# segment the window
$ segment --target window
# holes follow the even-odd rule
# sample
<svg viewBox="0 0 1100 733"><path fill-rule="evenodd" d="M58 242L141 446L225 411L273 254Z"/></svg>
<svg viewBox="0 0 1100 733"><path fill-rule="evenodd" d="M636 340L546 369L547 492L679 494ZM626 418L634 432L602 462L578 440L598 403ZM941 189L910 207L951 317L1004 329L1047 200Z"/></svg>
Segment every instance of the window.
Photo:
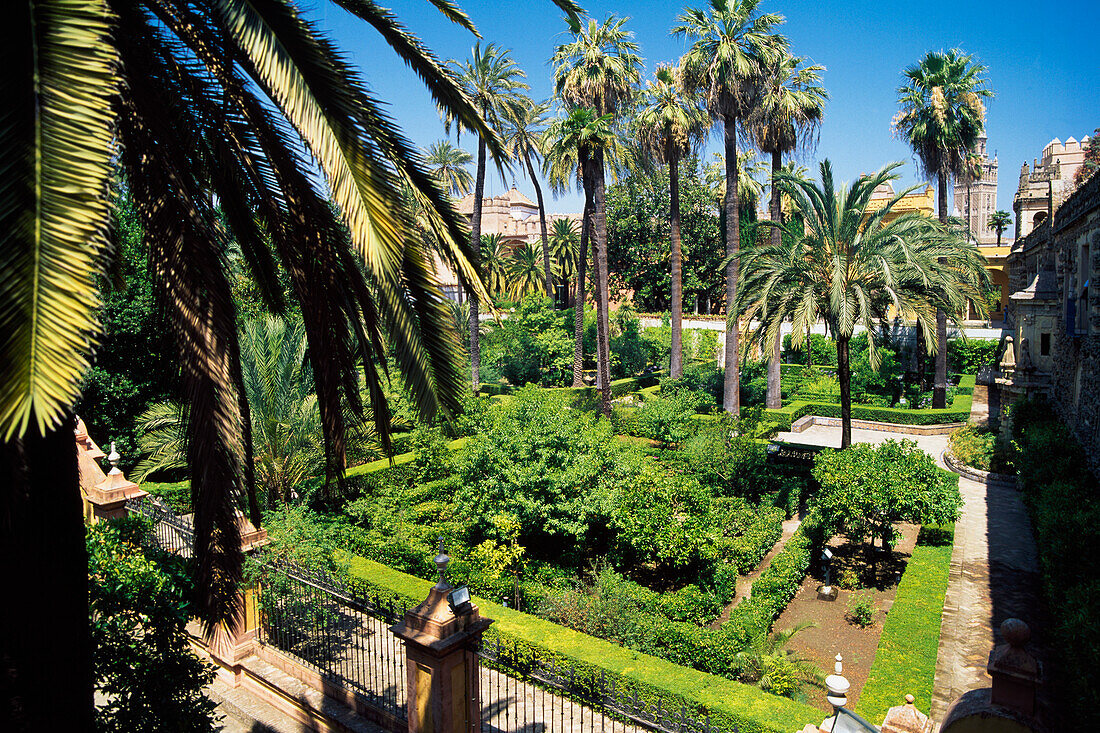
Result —
<svg viewBox="0 0 1100 733"><path fill-rule="evenodd" d="M1051 333L1041 333L1040 338L1040 356L1049 356L1051 349Z"/></svg>

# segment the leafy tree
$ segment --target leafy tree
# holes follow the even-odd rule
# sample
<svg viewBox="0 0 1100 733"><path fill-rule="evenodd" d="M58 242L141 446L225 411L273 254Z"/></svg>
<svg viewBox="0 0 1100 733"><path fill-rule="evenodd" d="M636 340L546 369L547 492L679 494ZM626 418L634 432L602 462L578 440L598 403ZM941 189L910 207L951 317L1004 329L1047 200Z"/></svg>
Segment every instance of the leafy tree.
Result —
<svg viewBox="0 0 1100 733"><path fill-rule="evenodd" d="M988 228L994 230L997 236L997 246L1001 246L1001 238L1004 231L1011 225L1012 219L1010 213L1002 210L997 210L990 215L988 222Z"/></svg>
<svg viewBox="0 0 1100 733"><path fill-rule="evenodd" d="M771 189L770 216L773 221L781 222L783 218L782 203L776 176L782 168L782 155L792 152L802 143L804 147L811 148L824 113L824 105L829 96L821 84L821 74L825 67L818 65L805 65L805 59L784 53L767 69L758 106L747 126L751 135L762 152L771 156ZM768 358L766 406L771 409L781 408L780 342L776 340ZM778 247L781 243L782 230L774 227L771 231L771 244Z"/></svg>
<svg viewBox="0 0 1100 733"><path fill-rule="evenodd" d="M540 221L542 249L542 260L545 278L544 283L547 296L553 299L554 294L546 215L542 189L532 161L540 162L543 134L548 122L547 115L549 108L549 101L536 103L526 98L520 107L509 107L506 111L504 121L505 146L509 156L515 160L523 162L528 177L535 189Z"/></svg>
<svg viewBox="0 0 1100 733"><path fill-rule="evenodd" d="M424 157L424 161L429 172L436 176L442 188L455 196L465 196L470 190L472 179L467 167L474 159L469 153L453 145L448 140L434 142L428 149Z"/></svg>
<svg viewBox="0 0 1100 733"><path fill-rule="evenodd" d="M859 324L869 333L868 346L871 365L879 366L873 331L892 307L904 318L914 318L924 325L926 336L937 307L946 306L957 320L970 302L981 308L981 294L989 279L980 254L957 234L931 219L911 212L887 221L898 201L912 189L900 193L875 212L868 207L874 187L897 177L892 172L899 164L889 165L871 176L862 177L846 188L835 189L831 165L828 159L821 164L821 184L780 173L778 181L782 191L791 197L797 216L786 224L784 244L754 249L740 287L739 297L729 317L729 328L736 327L738 317L757 320L767 350L779 339L781 322L793 317L792 345L799 346L810 326L823 318L836 341L841 400L842 449L851 444L851 368L849 344Z"/></svg>
<svg viewBox="0 0 1100 733"><path fill-rule="evenodd" d="M567 315L552 308L545 297L537 292L522 300L517 309L486 337L487 359L497 365L502 376L514 385L520 386L531 383L543 386L564 386L568 377L572 358L572 345Z"/></svg>
<svg viewBox="0 0 1100 733"><path fill-rule="evenodd" d="M135 518L89 526L87 531L89 611L92 669L96 689L105 700L95 708L95 730L125 732L210 731L215 721L215 703L203 694L203 688L214 679L214 668L192 653L186 626L194 610L192 582L185 561L177 556L156 553L147 556L138 545L148 526Z"/></svg>
<svg viewBox="0 0 1100 733"><path fill-rule="evenodd" d="M669 225L671 284L671 342L670 375L674 379L682 376L682 314L683 300L681 247L679 162L697 147L709 126L709 120L696 95L685 92L682 86L679 71L676 67L658 66L653 80L647 83L633 121L636 135L646 153L668 166L669 180Z"/></svg>
<svg viewBox="0 0 1100 733"><path fill-rule="evenodd" d="M483 48L479 42L473 47L471 58L464 62L453 60L448 62L463 90L483 117L490 130L478 132L478 147L472 216L470 224L470 251L477 252L481 239L481 224L488 148L491 136L494 143L504 126L503 120L512 111L517 111L524 105L521 91L530 88L521 79L526 76L509 55L509 51L490 43ZM470 298L470 320L469 324L471 371L471 381L474 391L480 386L480 326L478 297L474 292ZM460 132L468 127L444 107L444 118L447 131L454 123ZM508 160L507 149L494 149L494 156L499 167Z"/></svg>
<svg viewBox="0 0 1100 733"><path fill-rule="evenodd" d="M631 33L624 29L625 20L611 15L601 24L590 18L586 24L571 20L568 28L573 39L558 46L553 57L555 94L567 104L590 109L595 113L594 123L604 120L612 122L622 106L630 100L640 77L641 59ZM578 155L586 193L591 191L591 233L595 274L597 323L597 382L601 396L601 412L610 419L610 334L608 300L607 225L606 215L605 167L610 129L606 127L602 133L587 135L588 144L585 156ZM604 123L587 129L594 134Z"/></svg>
<svg viewBox="0 0 1100 733"><path fill-rule="evenodd" d="M985 109L982 99L994 96L982 75L988 70L960 50L954 49L946 52L930 52L918 63L906 68L903 73L906 81L898 90L900 110L893 120L898 135L913 148L926 174L937 178L938 215L940 222L946 224L948 219L947 193L950 180L964 173L979 138L984 133ZM933 408L944 408L946 404L947 374L946 364L947 314L940 309L936 315L936 355L933 400Z"/></svg>
<svg viewBox="0 0 1100 733"><path fill-rule="evenodd" d="M726 191L724 201L726 252L726 309L732 314L737 294L740 234L737 137L739 124L758 104L759 87L766 70L786 48L786 39L772 31L784 20L779 14L758 14L759 0L713 0L709 9L686 8L679 17L672 34L686 37L693 44L680 62L685 86L700 91L714 120L723 123ZM723 405L723 409L735 416L739 411L739 364L738 327L727 328Z"/></svg>
<svg viewBox="0 0 1100 733"><path fill-rule="evenodd" d="M668 170L659 170L650 175L643 172L631 172L608 188L608 259L616 287L632 291L634 304L643 311L662 311L671 307L671 294L668 274L668 226L671 205ZM699 160L693 157L679 163L679 195L681 210L682 281L684 292L693 294L698 301L718 301L723 286L721 234L717 212L709 190L701 179Z"/></svg>
<svg viewBox="0 0 1100 733"><path fill-rule="evenodd" d="M901 521L944 524L955 521L962 502L956 479L938 469L933 460L912 441L888 441L877 446L862 443L840 451L826 450L817 456L812 474L822 487L813 500L829 532L842 533L857 541L881 539L883 549L887 550L896 536L895 524Z"/></svg>

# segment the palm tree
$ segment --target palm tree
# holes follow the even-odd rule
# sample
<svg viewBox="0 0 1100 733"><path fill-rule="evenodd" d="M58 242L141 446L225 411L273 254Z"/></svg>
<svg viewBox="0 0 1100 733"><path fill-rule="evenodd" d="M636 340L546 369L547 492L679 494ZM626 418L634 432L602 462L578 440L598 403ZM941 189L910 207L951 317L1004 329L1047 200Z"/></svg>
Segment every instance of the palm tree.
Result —
<svg viewBox="0 0 1100 733"><path fill-rule="evenodd" d="M469 193L472 181L472 177L466 167L472 162L473 158L469 153L453 145L448 141L444 140L432 144L426 152L424 160L429 172L436 176L441 187L452 195L458 197L464 196Z"/></svg>
<svg viewBox="0 0 1100 733"><path fill-rule="evenodd" d="M343 459L343 405L359 405L358 384L350 371L361 358L379 421L388 413L377 367L390 351L424 414L458 408L462 382L431 257L410 230L400 194L404 181L427 203L446 261L478 290L463 221L356 71L293 2L49 0L8 3L11 32L0 50L5 70L2 80L0 246L0 333L4 334L0 374L0 455L7 480L0 493L4 524L0 552L8 564L7 585L21 600L0 610L0 647L5 683L0 699L10 730L86 730L92 728L93 706L88 633L87 568L73 437L73 406L99 336L95 277L107 259L111 183L117 171L131 189L148 242L157 297L177 349L188 412L188 450L195 496L195 569L199 613L209 634L241 617L237 587L242 561L235 511L238 496L253 494L235 314L224 255L228 236L237 240L270 306L282 305L278 275L284 272L305 321L330 474L340 475ZM376 4L340 1L340 5L372 26L421 79L435 99L469 127L489 134L478 113L430 51L394 17ZM435 7L466 30L475 28L454 3L432 0ZM579 9L569 0L554 1L574 16ZM248 503L255 524L261 520L254 500Z"/></svg>
<svg viewBox="0 0 1100 733"><path fill-rule="evenodd" d="M804 65L805 59L784 53L773 66L769 68L762 89L759 104L748 124L750 134L761 152L771 155L771 189L770 216L773 221L782 222L782 202L776 178L783 165L782 156L802 146L810 149L816 141L816 133L824 114L824 106L829 94L821 85L821 74L825 67L818 65ZM781 343L777 339L768 358L766 407L770 409L781 408ZM780 243L781 231L774 227L771 232L771 244L777 247Z"/></svg>
<svg viewBox="0 0 1100 733"><path fill-rule="evenodd" d="M529 179L535 188L540 220L545 289L548 297L554 298L553 284L545 208L542 190L532 162L540 160L543 134L548 121L549 102L545 101L537 104L527 98L521 107L509 109L505 117L504 140L509 157L523 162Z"/></svg>
<svg viewBox="0 0 1100 733"><path fill-rule="evenodd" d="M1011 225L1011 215L1008 211L998 210L990 215L988 222L988 229L995 230L997 238L997 246L1001 246L1001 240L1003 232Z"/></svg>
<svg viewBox="0 0 1100 733"><path fill-rule="evenodd" d="M575 224L570 218L560 218L553 221L550 234L550 247L551 257L558 275L567 289L570 280L577 271L579 254L578 249L579 239Z"/></svg>
<svg viewBox="0 0 1100 733"><path fill-rule="evenodd" d="M542 284L543 272L543 261L541 253L534 247L526 243L522 243L514 248L507 262L507 270L509 282L509 293L513 300L519 300L531 293L539 290Z"/></svg>
<svg viewBox="0 0 1100 733"><path fill-rule="evenodd" d="M790 648L790 642L797 634L817 625L809 621L784 631L769 631L767 627L758 628L753 632L744 648L736 653L734 658L737 666L738 679L746 683L753 684L766 691L793 698L800 692L803 685L808 684L820 687L823 682L822 672L814 663Z"/></svg>
<svg viewBox="0 0 1100 733"><path fill-rule="evenodd" d="M768 69L786 49L786 39L772 32L784 20L779 14L758 14L759 0L712 0L710 9L685 8L672 32L690 40L693 44L680 62L685 85L701 92L713 119L723 123L726 187L724 204L727 263L726 309L731 314L736 296L739 264L738 253L740 241L737 148L738 124L757 104L761 80ZM738 329L728 328L726 334L723 409L732 414L739 414L739 364Z"/></svg>
<svg viewBox="0 0 1100 733"><path fill-rule="evenodd" d="M898 202L915 187L899 193L877 212L868 210L870 198L876 186L898 178L893 172L901 163L892 164L843 188L835 189L831 165L828 160L821 164L821 182L807 181L781 172L777 179L782 192L792 199L794 214L785 226L773 221L768 225L783 227L785 236L779 246L770 245L751 251L742 275L736 307L730 312L728 329L736 327L738 316L758 320L757 335L769 349L780 337L780 325L786 318L793 318L792 344L799 347L809 326L823 318L836 340L841 397L842 449L851 444L851 391L849 343L858 326L867 331L871 364L877 367L878 353L875 344L875 325L882 322L891 308L901 317L912 318L923 324L928 335L937 308L946 308L957 319L972 302L981 311L989 279L980 254L957 229L949 229L935 220L912 212L887 222Z"/></svg>
<svg viewBox="0 0 1100 733"><path fill-rule="evenodd" d="M494 297L504 294L508 289L507 253L501 235L497 233L481 235L479 254L483 279L489 295Z"/></svg>
<svg viewBox="0 0 1100 733"><path fill-rule="evenodd" d="M679 162L697 147L709 126L709 119L697 96L684 91L680 82L678 68L660 65L643 93L640 107L635 113L634 123L636 135L646 153L669 166L670 196L671 330L670 378L682 377L682 309L683 303L679 187Z"/></svg>
<svg viewBox="0 0 1100 733"><path fill-rule="evenodd" d="M597 383L601 396L601 412L610 419L610 374L606 213L605 186L606 149L612 136L609 126L622 104L629 101L640 78L641 60L631 34L623 28L626 20L611 15L602 25L590 18L585 26L570 20L571 40L559 46L553 56L555 92L566 104L589 108L593 112L588 122L596 125L588 132L596 133L597 128L607 127L607 133L589 134L588 159L579 156L586 192L591 189L591 235L595 273L597 321Z"/></svg>
<svg viewBox="0 0 1100 733"><path fill-rule="evenodd" d="M470 60L463 62L452 60L448 62L458 79L458 83L484 118L492 132L479 132L477 162L470 233L470 251L476 253L481 236L481 225L488 147L491 135L495 144L498 132L503 128L503 118L513 112L517 112L523 105L522 90L528 89L528 85L520 80L526 76L510 57L508 51L490 43L483 48L479 42L474 46ZM480 326L478 297L475 292L470 299L470 350L472 386L476 393L480 385ZM445 128L449 131L452 124L457 124L459 132L466 128L461 121L444 109ZM494 155L499 167L507 158L507 152L501 147Z"/></svg>
<svg viewBox="0 0 1100 733"><path fill-rule="evenodd" d="M905 82L898 90L900 110L893 122L898 135L911 146L927 175L936 177L938 185L938 215L941 223L946 223L948 218L947 191L950 180L961 174L984 129L985 108L981 98L994 96L983 76L987 69L957 48L946 52L930 51L919 63L904 69ZM947 374L946 350L947 334L947 314L938 312L936 320L936 351L933 408L943 408L946 404Z"/></svg>

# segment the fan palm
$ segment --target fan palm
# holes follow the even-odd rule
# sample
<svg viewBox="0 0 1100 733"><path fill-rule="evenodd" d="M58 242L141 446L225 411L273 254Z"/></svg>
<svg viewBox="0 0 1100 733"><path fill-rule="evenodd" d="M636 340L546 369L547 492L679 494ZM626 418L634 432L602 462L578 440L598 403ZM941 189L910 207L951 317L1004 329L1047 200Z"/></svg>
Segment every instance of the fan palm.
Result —
<svg viewBox="0 0 1100 733"><path fill-rule="evenodd" d="M1003 232L1011 225L1012 220L1009 212L1001 210L997 210L990 215L988 222L988 228L996 232L997 239L996 244L1000 246Z"/></svg>
<svg viewBox="0 0 1100 733"><path fill-rule="evenodd" d="M519 112L523 105L522 90L528 89L528 85L521 80L526 76L510 56L508 51L490 43L483 48L479 41L473 48L471 58L466 62L448 61L461 86L488 123L494 143L507 115ZM476 250L481 237L481 225L489 136L485 133L479 133L476 172L470 233L471 251ZM475 392L480 386L480 327L478 298L474 293L470 299L470 339L471 381ZM445 125L449 131L452 124L456 125L460 133L465 128L461 121L444 108ZM501 147L494 155L501 171L508 153Z"/></svg>
<svg viewBox="0 0 1100 733"><path fill-rule="evenodd" d="M814 623L803 623L785 631L769 632L767 628L760 628L753 633L744 649L736 653L735 660L738 670L738 677L741 681L756 685L766 691L782 696L795 697L805 683L821 687L823 680L822 672L813 662L802 657L789 646L792 638L805 629L815 627Z"/></svg>
<svg viewBox="0 0 1100 733"><path fill-rule="evenodd" d="M635 133L644 150L656 159L668 165L670 188L670 255L671 277L671 344L670 377L675 378L682 376L682 311L683 304L681 239L679 193L679 162L697 147L709 126L709 119L697 96L685 91L680 82L678 68L666 66L659 66L652 81L647 84L634 118Z"/></svg>
<svg viewBox="0 0 1100 733"><path fill-rule="evenodd" d="M727 263L726 272L726 312L732 312L737 290L740 240L737 136L739 123L758 103L760 84L767 71L786 50L787 40L773 31L783 20L782 15L758 13L759 0L712 0L709 9L685 8L672 32L687 38L692 44L680 63L685 86L700 91L714 120L723 123L726 188L724 202ZM731 414L739 414L739 353L737 328L727 329L726 338L723 408Z"/></svg>
<svg viewBox="0 0 1100 733"><path fill-rule="evenodd" d="M605 184L606 151L612 137L610 125L621 105L629 101L640 78L641 61L631 33L624 29L625 19L610 16L601 24L590 18L586 24L570 22L571 40L558 46L553 58L555 91L559 98L567 104L589 109L586 157L578 155L587 199L591 190L591 235L595 274L597 321L597 386L600 391L601 412L610 419L610 374L606 211ZM607 133L595 134L597 129L607 127Z"/></svg>
<svg viewBox="0 0 1100 733"><path fill-rule="evenodd" d="M472 181L472 176L466 167L472 162L473 158L469 153L444 140L432 144L426 152L424 160L427 170L436 177L441 187L452 195L460 197L469 193Z"/></svg>
<svg viewBox="0 0 1100 733"><path fill-rule="evenodd" d="M749 132L761 152L771 156L771 187L770 218L777 222L782 221L782 204L776 177L782 166L782 155L792 152L801 144L810 148L816 140L816 132L821 122L828 94L821 84L821 74L825 67L818 65L804 65L804 59L783 53L774 65L769 68L762 87L759 103L748 123ZM781 408L780 343L777 339L768 359L766 407L772 409ZM770 242L777 247L780 243L780 229L772 229Z"/></svg>
<svg viewBox="0 0 1100 733"><path fill-rule="evenodd" d="M842 449L851 443L851 392L849 343L858 327L867 330L871 365L878 365L874 328L892 308L899 316L918 320L929 334L938 306L954 314L964 313L971 302L980 310L988 280L981 255L956 231L920 214L904 214L888 222L898 202L915 188L901 192L876 211L869 211L869 200L876 186L895 179L896 162L841 189L835 189L831 165L828 160L821 164L821 183L803 180L781 172L777 180L782 192L791 198L795 214L785 226L771 221L770 226L784 226L784 242L778 246L768 245L750 251L727 328L736 328L738 316L758 320L757 335L769 350L780 337L780 324L787 318L793 319L792 341L799 347L809 326L823 318L836 340L841 397ZM935 343L926 338L929 350Z"/></svg>
<svg viewBox="0 0 1100 733"><path fill-rule="evenodd" d="M377 418L384 427L387 410L378 367L388 347L424 414L456 408L462 384L431 259L411 230L400 192L405 181L427 205L446 260L475 290L480 288L463 222L359 75L290 0L272 3L92 0L12 2L7 9L12 32L0 49L5 104L0 116L0 272L0 330L5 348L0 368L0 426L6 482L0 496L5 521L0 550L9 563L8 583L23 600L0 611L0 655L4 660L3 710L21 710L20 730L83 730L91 727L93 709L87 633L86 562L72 438L74 401L98 335L95 275L104 261L110 181L120 169L139 205L157 296L178 351L188 415L187 441L196 511L196 582L199 610L208 633L239 618L240 547L235 512L237 497L250 492L246 401L242 390L234 306L224 260L227 238L236 238L269 306L282 306L277 274L285 272L305 321L330 474L339 475L343 460L343 405L360 403L353 367L361 361ZM368 1L336 0L337 4L371 25L423 81L436 101L480 134L490 134L475 108L429 50L389 12ZM468 17L447 0L429 0L451 20L473 32ZM42 664L42 658L67 659L63 668ZM556 0L574 14L576 5Z"/></svg>
<svg viewBox="0 0 1100 733"><path fill-rule="evenodd" d="M541 162L541 148L543 133L548 122L549 101L535 103L528 98L520 108L509 108L505 117L504 138L505 148L510 158L523 162L528 176L535 189L540 221L545 290L548 297L554 298L553 284L546 216L542 189L532 161Z"/></svg>
<svg viewBox="0 0 1100 733"><path fill-rule="evenodd" d="M983 76L987 69L957 48L946 52L929 52L920 62L904 69L905 82L898 90L900 110L893 121L896 132L913 149L925 173L937 178L938 214L942 224L948 219L947 193L949 181L964 172L967 161L984 131L985 108L982 99L994 96ZM947 383L946 343L947 339L947 313L938 313L936 321L937 345L933 397L933 408L945 408Z"/></svg>

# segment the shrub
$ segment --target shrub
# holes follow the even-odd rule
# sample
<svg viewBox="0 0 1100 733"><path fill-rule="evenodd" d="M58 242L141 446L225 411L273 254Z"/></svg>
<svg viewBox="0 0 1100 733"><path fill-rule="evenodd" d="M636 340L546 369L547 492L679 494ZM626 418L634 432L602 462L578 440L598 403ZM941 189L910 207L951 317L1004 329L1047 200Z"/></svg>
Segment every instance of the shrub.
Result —
<svg viewBox="0 0 1100 733"><path fill-rule="evenodd" d="M683 442L696 432L697 428L694 418L696 401L686 392L666 397L652 397L646 400L635 416L637 433L667 446L676 445Z"/></svg>
<svg viewBox="0 0 1100 733"><path fill-rule="evenodd" d="M835 342L823 335L811 333L809 342L813 365L828 365L835 366L837 361ZM783 360L790 363L806 364L806 342L804 338L801 345L797 349L792 346L792 338L789 334L784 336L782 344Z"/></svg>
<svg viewBox="0 0 1100 733"><path fill-rule="evenodd" d="M1010 447L1005 440L986 427L967 425L954 432L950 438L950 449L954 457L964 464L985 471L1008 473L1012 471L1010 451Z"/></svg>
<svg viewBox="0 0 1100 733"><path fill-rule="evenodd" d="M877 611L873 598L869 593L863 592L859 592L850 596L847 602L847 612L846 617L850 623L863 627L868 627L873 623L875 615Z"/></svg>
<svg viewBox="0 0 1100 733"><path fill-rule="evenodd" d="M993 339L953 338L948 340L947 360L949 370L954 373L974 374L983 366L995 364L997 360L1000 341Z"/></svg>

